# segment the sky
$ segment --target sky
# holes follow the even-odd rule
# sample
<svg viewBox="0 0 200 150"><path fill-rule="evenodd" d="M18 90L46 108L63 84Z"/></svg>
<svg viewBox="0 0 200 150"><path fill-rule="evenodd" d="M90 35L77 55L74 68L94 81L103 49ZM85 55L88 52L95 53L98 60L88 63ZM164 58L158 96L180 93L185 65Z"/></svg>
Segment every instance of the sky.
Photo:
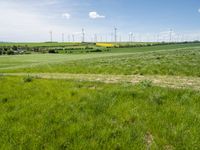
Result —
<svg viewBox="0 0 200 150"><path fill-rule="evenodd" d="M53 41L62 41L62 32L64 35L64 41L72 41L74 36L74 41L80 41L82 36L81 32L84 27L85 39L87 41L114 41L114 28L117 27L117 41L127 41L130 39L130 35L133 35L133 40L142 41L160 41L169 40L170 33L174 41L177 40L200 40L200 0L0 0L0 41L11 42L42 42L50 40L50 31L52 31L53 37Z"/></svg>

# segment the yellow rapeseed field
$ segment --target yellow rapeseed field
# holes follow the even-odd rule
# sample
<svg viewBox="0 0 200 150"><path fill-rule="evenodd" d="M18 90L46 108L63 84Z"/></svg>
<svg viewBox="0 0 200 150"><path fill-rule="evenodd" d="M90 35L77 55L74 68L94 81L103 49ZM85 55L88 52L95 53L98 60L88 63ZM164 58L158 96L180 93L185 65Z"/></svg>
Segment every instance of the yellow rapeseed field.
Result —
<svg viewBox="0 0 200 150"><path fill-rule="evenodd" d="M114 47L114 44L108 43L96 43L96 46L105 47Z"/></svg>

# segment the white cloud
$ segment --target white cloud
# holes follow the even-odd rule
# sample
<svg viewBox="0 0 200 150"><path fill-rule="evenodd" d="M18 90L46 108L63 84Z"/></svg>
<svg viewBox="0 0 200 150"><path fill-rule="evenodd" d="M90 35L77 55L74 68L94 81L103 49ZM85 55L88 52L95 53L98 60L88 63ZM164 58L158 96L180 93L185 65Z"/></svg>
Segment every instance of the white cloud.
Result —
<svg viewBox="0 0 200 150"><path fill-rule="evenodd" d="M63 17L67 19L70 19L71 17L72 16L68 13L63 13L62 16Z"/></svg>
<svg viewBox="0 0 200 150"><path fill-rule="evenodd" d="M105 16L101 15L100 16L97 12L93 11L95 12L89 12L89 17L92 19L105 18Z"/></svg>

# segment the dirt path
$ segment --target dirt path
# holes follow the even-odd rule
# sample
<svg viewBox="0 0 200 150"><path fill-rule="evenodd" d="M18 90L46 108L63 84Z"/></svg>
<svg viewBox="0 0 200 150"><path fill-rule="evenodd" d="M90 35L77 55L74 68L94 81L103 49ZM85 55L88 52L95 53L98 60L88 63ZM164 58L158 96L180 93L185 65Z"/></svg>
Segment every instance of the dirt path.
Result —
<svg viewBox="0 0 200 150"><path fill-rule="evenodd" d="M148 76L134 75L113 75L93 74L75 74L57 73L3 73L2 76L29 76L27 75L34 77L48 79L69 79L81 81L104 82L102 83L130 83L134 84L147 80L152 82L152 84L157 86L164 87L189 89L200 90L200 78L198 77L190 77L170 76L162 76L158 75L152 76L146 75Z"/></svg>

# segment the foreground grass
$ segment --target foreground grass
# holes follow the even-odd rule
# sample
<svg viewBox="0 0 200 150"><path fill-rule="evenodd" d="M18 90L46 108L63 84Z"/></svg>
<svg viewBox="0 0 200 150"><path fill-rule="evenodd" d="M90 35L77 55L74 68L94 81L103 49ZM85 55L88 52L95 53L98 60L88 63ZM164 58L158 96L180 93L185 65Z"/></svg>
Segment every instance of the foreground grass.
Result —
<svg viewBox="0 0 200 150"><path fill-rule="evenodd" d="M199 118L200 108L200 93L187 90L177 90L165 88L152 87L150 83L144 82L134 86L127 84L108 84L89 82L79 82L63 80L51 80L14 77L0 77L0 85L4 88L0 88L0 149L144 149L148 147L155 149L198 149L200 146L199 142L200 140L200 122Z"/></svg>

